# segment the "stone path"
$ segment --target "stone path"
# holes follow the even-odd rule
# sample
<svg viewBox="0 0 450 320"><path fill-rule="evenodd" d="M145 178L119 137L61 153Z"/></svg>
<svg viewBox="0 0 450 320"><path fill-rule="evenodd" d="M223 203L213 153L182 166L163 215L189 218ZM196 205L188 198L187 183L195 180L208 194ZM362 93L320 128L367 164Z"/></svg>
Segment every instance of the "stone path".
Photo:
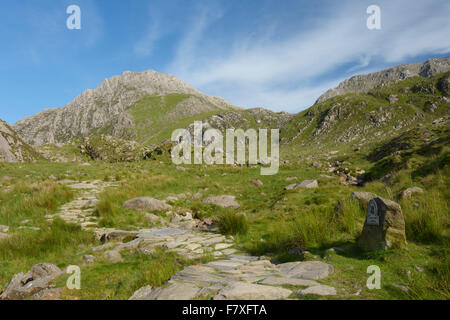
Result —
<svg viewBox="0 0 450 320"><path fill-rule="evenodd" d="M93 181L85 181L80 183L68 184L69 187L77 191L81 191L80 195L74 200L61 206L60 210L55 214L46 216L47 220L52 220L57 216L59 217L68 223L74 223L79 224L84 228L91 228L97 226L97 217L93 216L95 207L98 201L96 197L99 194L106 188L116 186L114 183L97 180Z"/></svg>
<svg viewBox="0 0 450 320"><path fill-rule="evenodd" d="M137 254L153 254L156 247L161 247L170 252L175 252L190 259L199 258L206 254L213 256L214 261L204 264L190 266L173 275L167 283L159 288L144 287L136 291L130 299L137 300L216 299L224 299L228 300L243 299L257 300L264 299L289 299L308 294L327 295L336 295L335 288L319 284L316 280L324 279L333 272L333 266L319 261L294 262L275 265L265 257L249 256L241 253L235 248L232 237L226 237L211 230L207 230L200 220L193 219L191 214L180 215L169 212L166 219L149 213L149 220L162 226L147 229L135 230L122 230L98 228L97 219L93 214L97 201L96 196L108 187L115 187L114 183L97 180L68 185L71 189L82 191L76 199L62 206L55 215L47 216L47 220L58 216L67 222L80 224L83 228L92 230L103 244L91 249L92 254L100 254L112 263L122 261L121 252L125 250L132 251ZM92 263L95 259L95 255L85 255L85 261ZM282 286L290 286L288 290Z"/></svg>
<svg viewBox="0 0 450 320"><path fill-rule="evenodd" d="M316 280L324 279L333 272L333 266L319 261L293 262L276 265L261 257L256 257L240 254L235 254L226 258L200 265L189 266L171 277L166 286L159 288L144 287L136 291L130 299L135 300L188 300L197 299L232 300L267 300L286 299L308 294L327 295L336 295L336 290L332 287L319 284ZM288 289L281 287L285 285L299 287L296 289Z"/></svg>

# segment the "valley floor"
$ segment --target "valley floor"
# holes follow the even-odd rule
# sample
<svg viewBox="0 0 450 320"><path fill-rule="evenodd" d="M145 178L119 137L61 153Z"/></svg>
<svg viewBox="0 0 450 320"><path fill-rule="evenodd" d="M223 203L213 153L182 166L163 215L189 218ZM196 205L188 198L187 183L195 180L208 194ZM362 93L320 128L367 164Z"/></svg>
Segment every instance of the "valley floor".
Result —
<svg viewBox="0 0 450 320"><path fill-rule="evenodd" d="M51 263L63 270L71 264L81 268L81 286L80 290L67 288L66 282L70 275L63 273L51 280L51 287L26 299L140 299L257 299L449 299L448 171L435 171L423 177L413 177L407 172L400 172L386 182L376 180L361 186L343 184L341 179L323 169L305 165L282 166L276 176L260 176L259 168L220 166L215 167L191 166L178 167L158 161L140 161L127 163L108 164L103 162L75 163L56 163L0 164L0 249L0 291L5 290L14 274L28 271L38 263ZM355 203L347 202L342 211L334 211L338 202L347 199L354 191L368 191L400 203L405 217L408 249L367 253L362 251L355 244L364 224L365 214ZM166 201L172 208L163 210L135 210L122 206L127 200L145 196ZM221 195L234 195L240 208L226 208L203 202L205 198ZM366 285L368 278L367 268L374 265L381 269L381 288L370 290ZM318 188L285 190L285 186L310 179L318 179ZM419 184L426 192L410 198L401 198L402 190Z"/></svg>

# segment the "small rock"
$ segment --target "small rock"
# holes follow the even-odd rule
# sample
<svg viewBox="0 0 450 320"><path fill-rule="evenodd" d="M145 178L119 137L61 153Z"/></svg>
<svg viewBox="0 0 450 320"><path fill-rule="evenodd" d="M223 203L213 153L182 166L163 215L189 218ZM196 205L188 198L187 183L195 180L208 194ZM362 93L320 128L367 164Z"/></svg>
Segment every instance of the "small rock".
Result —
<svg viewBox="0 0 450 320"><path fill-rule="evenodd" d="M318 188L318 181L316 180L306 180L298 184L292 184L286 187L285 186L285 190L291 190L301 188L311 189L312 188Z"/></svg>
<svg viewBox="0 0 450 320"><path fill-rule="evenodd" d="M424 268L417 266L415 267L418 272L424 272Z"/></svg>
<svg viewBox="0 0 450 320"><path fill-rule="evenodd" d="M109 250L111 251L106 251L103 253L103 257L109 261L113 263L119 262L123 261L123 259L121 255L118 251L114 250Z"/></svg>
<svg viewBox="0 0 450 320"><path fill-rule="evenodd" d="M149 219L151 223L158 223L156 222L160 221L160 217L154 214L148 213L147 214L146 212L145 217L148 221Z"/></svg>
<svg viewBox="0 0 450 320"><path fill-rule="evenodd" d="M255 179L251 181L252 184L259 187L259 186L263 186L263 182L262 181L258 179Z"/></svg>
<svg viewBox="0 0 450 320"><path fill-rule="evenodd" d="M93 263L95 259L95 256L91 255L84 255L83 258L84 261L89 264Z"/></svg>
<svg viewBox="0 0 450 320"><path fill-rule="evenodd" d="M407 189L402 192L402 197L403 199L408 198L410 198L415 195L419 194L423 194L424 192L424 190L422 188L414 186L414 187L407 188Z"/></svg>
<svg viewBox="0 0 450 320"><path fill-rule="evenodd" d="M0 232L5 233L7 233L9 230L9 226L4 225L0 225Z"/></svg>
<svg viewBox="0 0 450 320"><path fill-rule="evenodd" d="M144 247L142 248L138 248L135 253L139 255L151 255L155 253L157 251L154 248L150 247Z"/></svg>
<svg viewBox="0 0 450 320"><path fill-rule="evenodd" d="M393 284L393 286L405 292L406 293L408 293L410 289L409 287L404 285L398 284Z"/></svg>

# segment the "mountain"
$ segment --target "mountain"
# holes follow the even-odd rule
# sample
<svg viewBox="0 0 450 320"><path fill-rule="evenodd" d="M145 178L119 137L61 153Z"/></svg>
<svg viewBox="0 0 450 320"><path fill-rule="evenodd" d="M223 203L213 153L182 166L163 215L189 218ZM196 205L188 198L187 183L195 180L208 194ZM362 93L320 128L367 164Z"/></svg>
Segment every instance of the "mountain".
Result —
<svg viewBox="0 0 450 320"><path fill-rule="evenodd" d="M200 92L174 76L153 71L139 72L125 72L121 75L106 79L95 90L87 90L77 97L67 105L56 109L48 109L33 116L22 119L12 126L30 145L41 145L49 143L62 143L88 135L102 133L124 138L139 139L146 140L141 136L146 134L146 138L160 129L161 125L169 123L175 124L178 120L191 118L199 114L212 114L220 111L240 109L221 98L207 95Z"/></svg>
<svg viewBox="0 0 450 320"><path fill-rule="evenodd" d="M450 57L446 57L444 58L436 58L430 59L425 62L415 64L401 65L378 72L365 75L358 75L344 81L335 88L329 90L319 97L316 103L319 103L333 97L343 95L349 93L364 93L374 88L390 81L399 80L404 80L413 77L419 76L428 78L444 72L450 71Z"/></svg>
<svg viewBox="0 0 450 320"><path fill-rule="evenodd" d="M285 157L314 157L339 152L349 154L370 152L380 144L401 135L410 130L431 129L438 127L449 128L450 112L450 72L444 72L429 77L417 76L401 80L393 80L380 84L364 93L349 93L331 97L293 116L283 127L280 135Z"/></svg>
<svg viewBox="0 0 450 320"><path fill-rule="evenodd" d="M0 162L16 162L31 161L40 157L28 144L24 142L10 126L4 121L0 120Z"/></svg>

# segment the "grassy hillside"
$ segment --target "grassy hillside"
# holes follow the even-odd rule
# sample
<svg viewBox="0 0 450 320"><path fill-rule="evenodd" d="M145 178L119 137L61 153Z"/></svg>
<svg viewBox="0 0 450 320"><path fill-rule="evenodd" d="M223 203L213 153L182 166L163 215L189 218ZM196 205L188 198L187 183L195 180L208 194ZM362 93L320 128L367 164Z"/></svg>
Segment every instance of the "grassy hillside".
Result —
<svg viewBox="0 0 450 320"><path fill-rule="evenodd" d="M448 89L445 84L449 81L450 73L444 73L428 79L417 77L402 81L392 82L380 87L371 90L366 94L350 94L331 98L312 107L296 115L281 130L282 143L286 146L283 153L286 158L291 158L295 155L308 155L325 153L334 150L342 151L340 153L368 152L381 142L399 135L412 128L419 126L432 127L432 122L443 117L448 117L450 109L450 99Z"/></svg>

